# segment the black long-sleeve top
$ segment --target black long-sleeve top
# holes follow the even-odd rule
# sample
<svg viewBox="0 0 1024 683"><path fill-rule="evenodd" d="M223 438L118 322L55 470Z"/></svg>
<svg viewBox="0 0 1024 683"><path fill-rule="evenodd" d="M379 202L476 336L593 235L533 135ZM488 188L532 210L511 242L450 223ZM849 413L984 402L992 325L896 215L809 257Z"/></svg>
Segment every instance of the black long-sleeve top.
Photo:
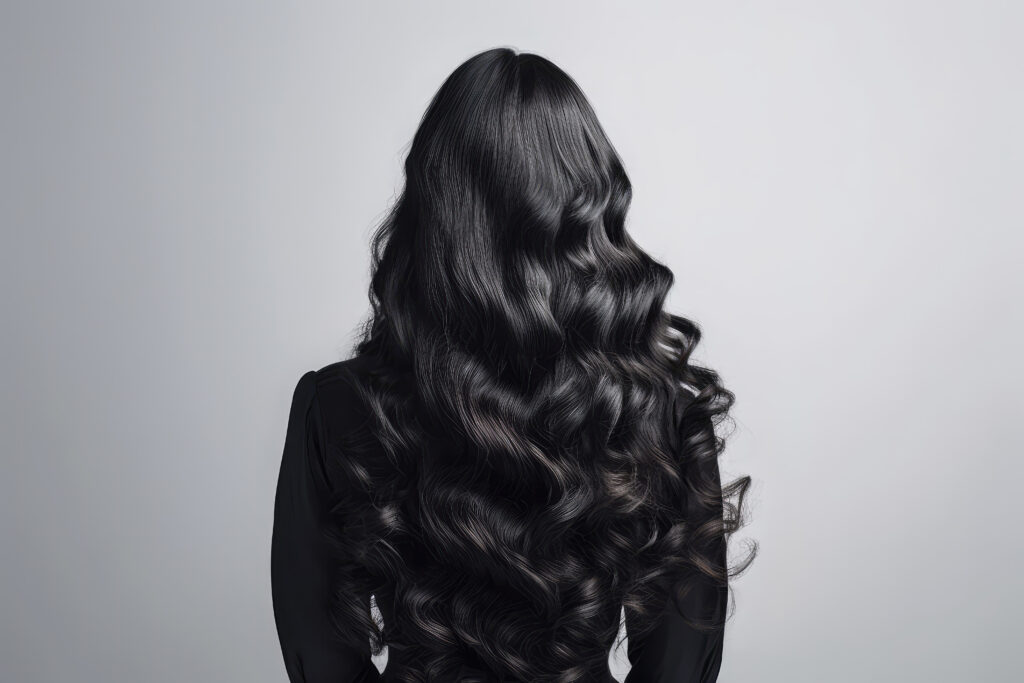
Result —
<svg viewBox="0 0 1024 683"><path fill-rule="evenodd" d="M388 683L390 665L382 674L372 662L369 646L356 649L339 644L332 636L328 610L335 570L328 563L328 549L322 529L324 502L331 488L324 459L328 442L342 425L334 416L343 416L353 408L351 395L338 390L340 375L353 371L353 361L342 361L302 375L293 392L275 498L271 552L272 597L275 620L288 678L291 683ZM668 602L653 629L641 639L635 636L637 626L626 612L627 656L631 666L624 683L716 683L721 665L724 632L703 633L687 625L672 604ZM704 615L708 606L724 611L728 594L724 587L710 587L700 591L692 591L687 600ZM388 596L377 595L376 600L386 623L392 609ZM609 671L603 683L616 681ZM369 611L369 595L362 596Z"/></svg>

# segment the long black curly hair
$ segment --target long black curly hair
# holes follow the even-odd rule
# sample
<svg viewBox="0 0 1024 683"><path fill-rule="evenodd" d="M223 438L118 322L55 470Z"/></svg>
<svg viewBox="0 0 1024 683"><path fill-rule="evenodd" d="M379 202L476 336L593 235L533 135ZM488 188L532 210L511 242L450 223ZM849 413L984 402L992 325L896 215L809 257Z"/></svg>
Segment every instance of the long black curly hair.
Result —
<svg viewBox="0 0 1024 683"><path fill-rule="evenodd" d="M702 334L697 323L662 310L674 274L639 248L623 228L632 191L622 163L578 85L563 70L539 55L498 47L461 63L438 90L420 122L405 163L406 184L372 241L371 313L353 350L378 368L357 387L368 417L364 436L350 435L341 467L356 492L334 502L332 538L343 566L332 611L339 634L357 647L402 648L402 681L433 681L469 659L502 681L582 681L619 632L621 607L641 625L669 598L681 608L687 592L700 580L724 587L752 561L757 547L730 572L725 541L740 525L749 476L722 486L716 461L725 444L714 428L726 418L735 398L714 371L689 362ZM375 593L387 585L394 598L396 622L381 624L354 595ZM724 620L684 614L697 629L723 628Z"/></svg>

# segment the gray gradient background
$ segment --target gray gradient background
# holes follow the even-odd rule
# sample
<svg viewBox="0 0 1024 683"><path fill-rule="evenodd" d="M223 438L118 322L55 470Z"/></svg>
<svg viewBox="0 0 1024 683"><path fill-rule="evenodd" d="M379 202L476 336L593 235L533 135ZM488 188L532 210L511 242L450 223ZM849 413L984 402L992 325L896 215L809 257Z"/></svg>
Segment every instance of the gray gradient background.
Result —
<svg viewBox="0 0 1024 683"><path fill-rule="evenodd" d="M1024 12L1018 2L782 2L676 3L191 3L5 3L0 13L2 89L3 464L0 479L0 680L20 683L62 681L285 681L270 603L269 552L273 493L291 392L301 373L342 358L366 309L369 232L395 194L406 147L429 97L457 64L479 50L503 44L542 53L563 66L584 87L625 162L636 189L628 226L641 244L678 274L669 306L705 326L700 359L719 369L738 397L735 428L722 463L726 475L752 474L750 525L737 537L760 542L760 558L735 585L736 611L727 632L722 682L1022 681L1020 491L1022 443L1022 79Z"/></svg>

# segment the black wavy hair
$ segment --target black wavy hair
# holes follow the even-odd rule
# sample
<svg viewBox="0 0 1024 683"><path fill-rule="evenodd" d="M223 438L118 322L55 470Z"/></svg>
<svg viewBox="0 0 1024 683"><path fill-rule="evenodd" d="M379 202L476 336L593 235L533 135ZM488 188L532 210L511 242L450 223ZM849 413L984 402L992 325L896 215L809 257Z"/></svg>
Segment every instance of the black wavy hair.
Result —
<svg viewBox="0 0 1024 683"><path fill-rule="evenodd" d="M386 645L402 648L402 681L431 681L470 659L502 681L583 681L596 662L607 663L608 647L619 631L621 607L643 628L669 598L683 611L685 595L699 581L725 586L755 558L756 542L746 560L729 571L725 541L740 525L749 476L722 486L716 461L725 444L715 431L736 400L715 371L689 361L702 335L697 323L662 310L674 274L639 248L623 228L632 192L624 167L581 89L563 70L539 55L499 47L477 54L459 66L436 92L416 131L405 165L406 185L372 238L371 306L353 352L373 359L376 371L357 387L368 417L365 438L349 437L342 468L358 492L335 502L332 536L343 565L332 613L339 633L353 645L380 654ZM374 592L392 585L397 623L380 624L354 596ZM723 628L725 617L709 620L680 611L697 629Z"/></svg>

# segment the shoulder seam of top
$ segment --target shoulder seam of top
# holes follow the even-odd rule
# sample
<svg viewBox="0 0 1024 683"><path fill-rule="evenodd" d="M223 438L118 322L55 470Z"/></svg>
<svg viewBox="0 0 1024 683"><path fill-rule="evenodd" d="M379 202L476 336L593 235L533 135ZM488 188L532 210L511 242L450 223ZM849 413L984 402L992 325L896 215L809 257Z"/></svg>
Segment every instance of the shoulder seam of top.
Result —
<svg viewBox="0 0 1024 683"><path fill-rule="evenodd" d="M324 421L319 398L319 391L320 371L315 369L310 371L314 375L313 379L312 392L310 407L316 411L316 415L322 431L326 432L326 422ZM326 437L326 433L318 436L318 440L322 437ZM321 448L325 448L326 444L321 443Z"/></svg>

